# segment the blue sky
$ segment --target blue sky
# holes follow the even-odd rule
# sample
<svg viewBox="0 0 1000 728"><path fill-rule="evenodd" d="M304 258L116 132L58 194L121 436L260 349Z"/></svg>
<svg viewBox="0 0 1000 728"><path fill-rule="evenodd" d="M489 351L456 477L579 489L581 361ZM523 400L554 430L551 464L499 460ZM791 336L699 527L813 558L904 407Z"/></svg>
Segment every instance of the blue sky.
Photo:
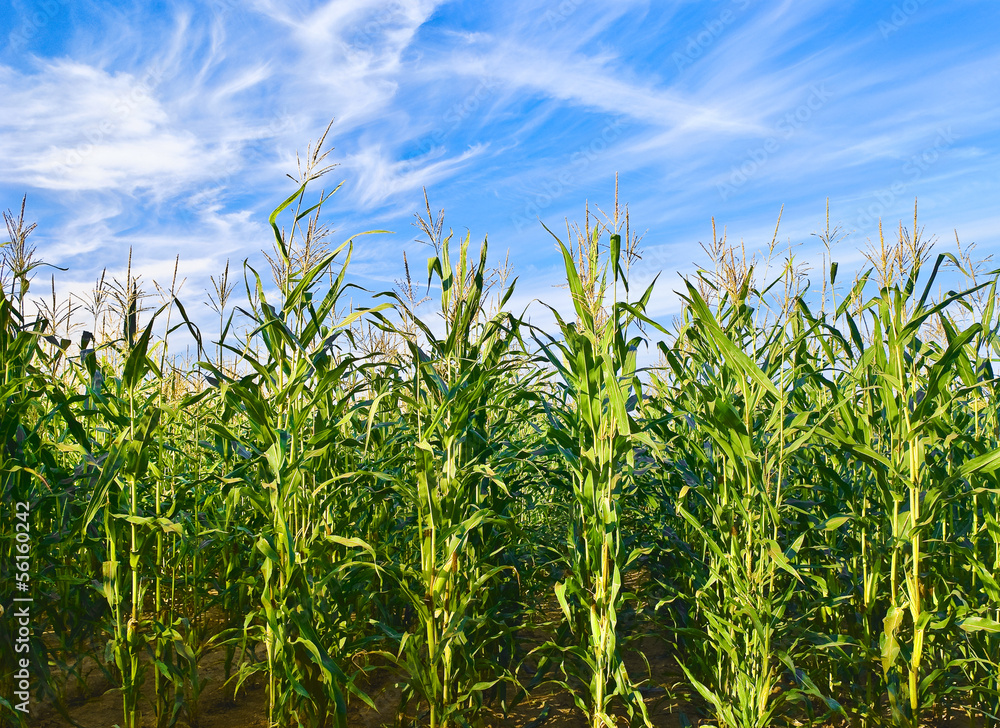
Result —
<svg viewBox="0 0 1000 728"><path fill-rule="evenodd" d="M43 259L70 269L59 275L59 290L86 290L104 267L120 275L129 249L148 286L169 281L175 254L187 281L182 296L191 310L228 259L262 264L261 249L270 246L266 215L291 189L296 155L333 120L330 182L346 183L326 210L336 240L373 227L396 232L360 239L352 266L356 281L377 291L401 277L404 249L413 264L429 250L414 241L413 213L423 208L422 186L456 232L488 237L494 261L508 253L519 282L516 302L563 300L560 258L539 220L555 230L583 217L585 201L609 210L617 171L634 230L646 231L636 275L643 282L664 271L650 309L662 317L677 312L677 275L706 260L698 244L711 238L711 219L751 251L766 248L783 205L779 239L817 274L827 197L832 220L852 234L835 249L843 270L855 267L881 216L889 228L910 220L918 196L922 223L949 250L955 230L983 256L1000 248L1000 41L1000 6L993 0L908 0L897 2L719 0L646 2L635 0L484 3L386 0L112 3L4 0L0 65L0 207L15 209L26 192L29 216L40 224L33 238Z"/></svg>

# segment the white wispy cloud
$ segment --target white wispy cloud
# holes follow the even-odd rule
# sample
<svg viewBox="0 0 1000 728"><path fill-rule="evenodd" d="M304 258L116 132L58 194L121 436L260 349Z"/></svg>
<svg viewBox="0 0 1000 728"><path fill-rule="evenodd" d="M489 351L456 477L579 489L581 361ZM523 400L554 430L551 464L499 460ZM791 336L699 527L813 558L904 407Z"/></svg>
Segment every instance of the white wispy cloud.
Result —
<svg viewBox="0 0 1000 728"><path fill-rule="evenodd" d="M379 144L364 148L346 158L343 166L353 173L355 193L363 205L375 205L401 193L415 191L426 185L431 185L456 173L463 167L487 150L484 146L473 147L457 155L432 161L416 160L395 160L385 154Z"/></svg>
<svg viewBox="0 0 1000 728"><path fill-rule="evenodd" d="M336 117L329 142L345 186L328 208L344 234L374 227L398 230L398 236L366 239L356 257L356 273L382 283L399 277L402 249L417 269L422 251L413 241L409 212L422 206L421 187L429 187L432 204L449 208L449 222L492 234L494 252L510 247L525 298L552 298L549 280L561 276L549 239L536 222L582 216L584 201L610 202L616 170L651 249L685 252L673 270L686 269L713 214L758 246L766 244L780 203L788 202L782 234L810 245L828 195L833 210L863 237L871 233L858 210L881 209L890 217L919 195L931 221L962 213L986 230L984 209L995 193L1000 58L990 37L966 16L949 28L950 17L993 7L981 1L919 8L886 38L878 23L893 15L859 2L621 1L479 4L433 0L262 0L196 5L180 0L163 8L76 16L59 11L47 25L70 24L64 49L0 54L0 186L18 197L26 189L48 216L38 234L50 256L79 266L84 281L106 261L121 261L133 245L136 265L151 274L179 252L193 292L203 289L208 273L269 245L265 214L290 191L296 155ZM915 177L902 166L932 147L941 128L956 137ZM878 194L901 179L904 187L883 205ZM665 311L677 304L669 290L653 304Z"/></svg>

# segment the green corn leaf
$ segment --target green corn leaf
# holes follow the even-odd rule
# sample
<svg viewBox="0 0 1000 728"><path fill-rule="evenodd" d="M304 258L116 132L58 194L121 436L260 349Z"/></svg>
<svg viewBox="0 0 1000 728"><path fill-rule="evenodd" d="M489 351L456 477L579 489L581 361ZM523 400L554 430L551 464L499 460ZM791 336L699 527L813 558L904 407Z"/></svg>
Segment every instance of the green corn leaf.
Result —
<svg viewBox="0 0 1000 728"><path fill-rule="evenodd" d="M958 626L963 630L967 632L978 632L983 631L991 633L1000 633L1000 622L994 620L986 617L974 616L962 619L957 622Z"/></svg>

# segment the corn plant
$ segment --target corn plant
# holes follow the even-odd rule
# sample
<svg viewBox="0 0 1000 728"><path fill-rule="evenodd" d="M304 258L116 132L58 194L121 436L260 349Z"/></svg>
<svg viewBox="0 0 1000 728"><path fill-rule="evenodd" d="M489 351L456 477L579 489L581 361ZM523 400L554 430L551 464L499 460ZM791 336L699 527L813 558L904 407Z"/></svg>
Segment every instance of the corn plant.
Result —
<svg viewBox="0 0 1000 728"><path fill-rule="evenodd" d="M264 518L254 546L259 554L260 581L256 588L260 621L246 621L247 636L261 638L267 650L266 664L248 670L266 669L268 677L269 719L272 725L346 726L346 693L371 702L351 681L337 660L351 655L355 647L347 630L353 605L343 588L355 583L344 575L351 571L358 551L372 548L359 538L341 535L340 526L351 521L351 514L337 511L345 505L352 473L337 452L346 438L354 392L343 385L355 362L350 353L338 351L337 343L359 311L339 320L336 309L352 247L350 240L305 268L297 268L290 250L300 221L317 212L326 198L302 211L308 178L270 216L282 269L279 306L272 305L257 273L248 266L247 294L252 306L242 312L256 325L251 335L262 340L267 359L260 360L249 349L219 342L220 350L229 350L251 374L237 378L208 362L201 364L210 372L224 406L206 428L250 457L226 477L245 481L230 496L249 505ZM313 295L339 254L346 250L346 261L327 292L317 300ZM277 224L278 216L296 202L291 235L286 235ZM246 431L235 431L228 423L237 413L245 419Z"/></svg>
<svg viewBox="0 0 1000 728"><path fill-rule="evenodd" d="M620 529L621 510L629 489L629 474L635 467L635 449L639 427L631 413L642 394L636 371L636 352L640 338L628 339L630 327L643 319L642 313L651 293L652 287L633 305L612 300L610 314L602 315L607 286L607 266L611 263L613 284L624 283L620 234L611 234L610 255L603 267L599 261L598 243L601 229L598 225L587 241L592 285L585 286L571 252L558 239L577 321L568 323L552 308L563 339L541 341L546 358L560 376L569 407L553 409L549 441L565 462L574 509L566 539L565 576L554 588L571 636L569 645L552 644L562 652L559 666L564 677L559 683L573 694L576 705L586 712L592 728L616 725L610 709L613 698L621 698L630 717L638 717L648 725L645 705L622 660L617 627L618 613L624 601L623 572L641 553L623 554Z"/></svg>
<svg viewBox="0 0 1000 728"><path fill-rule="evenodd" d="M124 723L131 728L141 724L140 693L147 667L142 658L150 629L144 614L144 600L149 576L143 574L147 555L155 540L149 537L159 530L173 530L177 527L166 518L144 515L143 505L151 454L160 417L158 372L149 348L155 322L151 322L125 352L124 365L120 377L98 377L98 366L92 352L87 360L91 379L86 396L94 412L111 436L104 444L88 436L79 439L72 447L99 471L90 502L80 521L80 531L86 531L97 515L102 516L106 558L102 565L103 593L110 609L111 631L106 653L114 663L121 683Z"/></svg>
<svg viewBox="0 0 1000 728"><path fill-rule="evenodd" d="M525 396L515 374L520 368L518 319L505 312L490 317L483 311L487 271L487 244L482 244L478 266L468 259L469 236L461 242L457 262L451 259L451 239L448 235L427 267L440 283L444 335L440 338L399 296L394 297L405 319L401 328L383 316L381 325L400 334L411 352L410 381L399 381L397 394L413 452L412 468L398 473L396 489L401 502L414 514L412 534L419 547L417 563L398 562L395 577L416 625L403 625L396 654L387 656L404 670L408 680L403 705L415 696L425 708L427 725L434 728L461 725L476 719L487 690L512 676L501 655L511 640L513 595L508 587L517 583L509 547L514 531L505 474L512 465L509 448L503 446L503 436L517 419L519 404ZM510 285L500 300L507 301L514 289ZM424 340L408 335L415 329Z"/></svg>
<svg viewBox="0 0 1000 728"><path fill-rule="evenodd" d="M789 384L801 378L807 328L777 325L763 332L755 328L753 311L747 304L751 281L748 275L720 299L721 323L690 281L685 296L691 316L677 337L683 348L663 348L674 387L664 408L672 412L678 431L662 452L684 480L674 495L676 511L686 527L685 549L698 566L693 583L687 583L673 606L683 600L695 624L679 629L689 656L679 661L692 686L710 705L719 725L755 727L769 726L786 702L810 697L823 701L827 710L841 710L836 702L821 695L811 680L794 665L806 614L793 615L794 604L808 577L796 564L806 533L785 533L795 486L793 479L798 448L808 440L822 418L794 414L795 397L789 393ZM781 684L786 667L794 682Z"/></svg>
<svg viewBox="0 0 1000 728"><path fill-rule="evenodd" d="M958 434L969 421L960 414L961 392L976 393L981 385L974 371L975 355L969 345L983 330L978 322L959 332L943 313L950 304L966 305L972 290L950 293L935 304L928 304L929 293L946 254L940 255L919 299L913 300L921 268L921 258L917 255L903 285L886 286L861 310L870 312L870 341L865 348L854 322L843 303L838 313L846 315L856 350L850 358L855 363L843 385L833 390L840 415L820 432L858 460L867 464L874 477L873 489L859 508L865 551L877 534L869 533L871 509L882 518L884 545L863 556L866 611L870 613L876 587L880 581L888 588L888 603L878 635L868 625L868 638L878 637L881 667L893 725L919 726L923 712L941 698L936 687L949 670L924 666L928 650L940 650L953 639L956 624L969 632L995 629L993 619L968 613L967 595L956 596L951 568L956 536L963 538L961 523L949 525L955 507L981 490L964 485L988 476L1000 466L1000 454L991 449L973 448ZM921 339L921 328L932 316L938 316L945 333L945 347ZM850 409L840 393L861 392L864 407ZM945 653L936 659L952 663Z"/></svg>

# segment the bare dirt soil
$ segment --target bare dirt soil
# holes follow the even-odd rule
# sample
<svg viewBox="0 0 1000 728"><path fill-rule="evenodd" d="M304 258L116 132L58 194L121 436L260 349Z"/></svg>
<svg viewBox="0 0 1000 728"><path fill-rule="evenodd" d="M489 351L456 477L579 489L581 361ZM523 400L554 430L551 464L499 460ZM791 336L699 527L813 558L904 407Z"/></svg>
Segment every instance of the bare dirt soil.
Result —
<svg viewBox="0 0 1000 728"><path fill-rule="evenodd" d="M208 680L198 702L199 716L195 726L186 715L178 721L179 728L267 728L266 678L260 674L249 677L234 696L235 680L225 685L224 650L218 649L205 655L200 666L200 675ZM109 728L122 723L122 697L95 664L83 668L84 681L72 680L67 697L69 722L50 704L33 704L30 725L39 728L53 728L76 725L86 728ZM508 728L587 728L585 717L573 704L572 699L556 686L542 686L519 704L506 716L494 709L486 709L486 725ZM395 725L400 693L395 677L387 669L377 669L359 686L371 697L378 708L377 712L355 698L348 706L348 725L352 728L381 728ZM649 671L637 652L628 656L627 663L632 676L648 676L650 672L672 678L677 668L665 659L665 650L655 638L646 638L638 646L650 660ZM674 728L680 725L677 704L668 700L662 687L652 687L644 697L655 728ZM152 696L152 676L147 672L143 725L154 728L155 724L150 701ZM688 716L694 720L695 715L688 709Z"/></svg>
<svg viewBox="0 0 1000 728"><path fill-rule="evenodd" d="M655 635L634 639L622 651L631 678L641 683L645 705L654 728L680 728L683 713L695 727L712 723L690 701L683 674L665 641ZM206 652L199 662L199 676L208 680L197 702L198 716L181 715L178 728L267 728L266 676L260 672L247 678L236 692L236 678L226 682L224 648L219 648ZM87 658L77 670L83 679L69 681L66 698L68 721L51 703L33 704L29 724L33 728L111 728L123 722L121 696L95 662ZM540 686L505 715L495 705L487 706L482 716L487 728L588 728L586 718L561 687L549 683ZM355 698L348 703L348 728L395 728L400 698L399 677L385 667L377 667L357 682L360 689L372 698L377 711ZM521 646L527 652L551 638L550 629L526 629L521 634ZM152 674L148 670L144 687L143 728L156 728L152 707ZM550 628L561 619L560 607L552 596L540 611ZM966 716L926 723L924 728L969 728ZM201 616L205 623L217 629L223 626L221 615L214 610ZM536 663L529 658L520 677L525 682L534 671ZM627 628L636 616L629 612L620 616L620 627ZM629 724L623 713L619 722L623 728ZM261 647L256 656L258 661L265 658Z"/></svg>

